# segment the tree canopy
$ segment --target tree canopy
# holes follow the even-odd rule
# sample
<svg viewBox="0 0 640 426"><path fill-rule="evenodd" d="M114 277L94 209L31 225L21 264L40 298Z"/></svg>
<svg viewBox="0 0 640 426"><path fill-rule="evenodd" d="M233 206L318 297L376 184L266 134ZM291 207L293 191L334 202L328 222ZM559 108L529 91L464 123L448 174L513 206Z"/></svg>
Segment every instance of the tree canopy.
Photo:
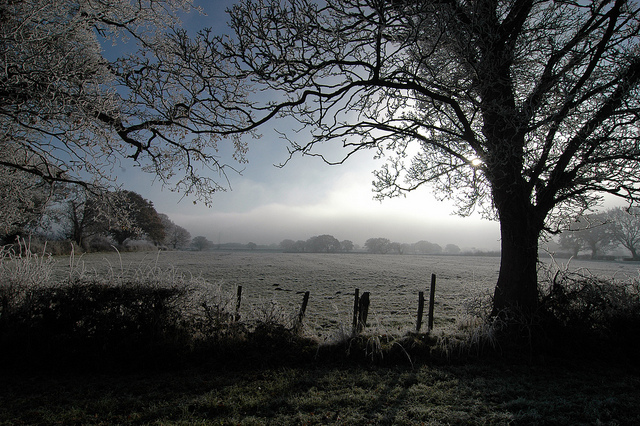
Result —
<svg viewBox="0 0 640 426"><path fill-rule="evenodd" d="M0 6L0 166L33 174L49 182L72 182L97 188L114 183L118 168L124 161L139 165L169 187L209 202L211 194L228 186L225 171L234 167L221 160L218 150L221 140L216 134L218 118L216 109L225 98L220 98L216 85L234 83L221 81L218 74L201 74L203 63L188 51L180 50L178 41L187 37L176 16L192 9L191 0L129 0L114 2L99 0L45 0L11 1L3 0ZM237 138L231 142L229 162L236 165L244 161L245 146ZM216 69L223 69L220 61Z"/></svg>

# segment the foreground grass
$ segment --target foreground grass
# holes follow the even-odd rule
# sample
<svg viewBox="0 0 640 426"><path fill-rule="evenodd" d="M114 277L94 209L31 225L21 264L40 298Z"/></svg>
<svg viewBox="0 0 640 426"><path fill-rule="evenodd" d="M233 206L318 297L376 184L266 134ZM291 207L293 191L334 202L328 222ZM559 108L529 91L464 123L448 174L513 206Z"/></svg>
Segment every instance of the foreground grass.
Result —
<svg viewBox="0 0 640 426"><path fill-rule="evenodd" d="M640 424L640 377L637 370L589 364L570 365L503 365L476 362L460 366L372 367L349 365L317 365L304 368L281 367L273 369L197 370L100 375L48 375L32 376L26 373L5 375L0 392L0 424L283 424L552 424L556 425L597 424L625 425Z"/></svg>

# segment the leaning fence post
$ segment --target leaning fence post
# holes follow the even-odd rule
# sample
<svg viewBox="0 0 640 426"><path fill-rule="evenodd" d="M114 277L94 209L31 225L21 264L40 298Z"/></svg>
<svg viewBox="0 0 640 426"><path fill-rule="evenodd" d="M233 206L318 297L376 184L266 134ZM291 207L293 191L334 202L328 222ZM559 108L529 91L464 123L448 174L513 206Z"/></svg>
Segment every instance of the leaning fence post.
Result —
<svg viewBox="0 0 640 426"><path fill-rule="evenodd" d="M237 291L237 297L235 313L235 320L238 321L240 317L239 312L240 307L241 303L242 293L242 286L238 286Z"/></svg>
<svg viewBox="0 0 640 426"><path fill-rule="evenodd" d="M369 297L370 293L368 292L364 292L360 298L358 313L358 325L357 329L358 333L362 331L366 325L367 320L370 301Z"/></svg>
<svg viewBox="0 0 640 426"><path fill-rule="evenodd" d="M434 317L435 293L436 279L436 275L432 273L431 277L430 298L429 302L428 323L428 330L430 331L433 329Z"/></svg>
<svg viewBox="0 0 640 426"><path fill-rule="evenodd" d="M420 290L419 295L418 312L416 328L416 333L419 333L421 328L423 318L424 302L424 292Z"/></svg>
<svg viewBox="0 0 640 426"><path fill-rule="evenodd" d="M310 292L306 291L304 295L303 300L297 319L297 321L294 327L294 331L295 333L299 333L302 329L303 321L309 298Z"/></svg>
<svg viewBox="0 0 640 426"><path fill-rule="evenodd" d="M358 325L358 320L359 300L359 290L357 287L355 290L353 317L353 325L352 329L354 334L356 333Z"/></svg>

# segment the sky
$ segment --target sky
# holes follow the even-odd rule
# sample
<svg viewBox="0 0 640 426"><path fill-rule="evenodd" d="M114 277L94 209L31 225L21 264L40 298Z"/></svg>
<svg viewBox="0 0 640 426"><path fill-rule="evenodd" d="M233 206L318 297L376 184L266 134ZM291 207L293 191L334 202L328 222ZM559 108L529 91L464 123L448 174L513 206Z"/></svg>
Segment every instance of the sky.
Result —
<svg viewBox="0 0 640 426"><path fill-rule="evenodd" d="M261 128L262 138L250 141L247 164L241 165L241 174L229 173L230 191L214 194L212 206L194 205L194 199L170 192L153 179L153 175L141 173L133 164L123 163L118 179L125 189L132 190L153 202L158 212L167 214L172 221L188 230L193 237L201 235L216 243L243 243L252 242L262 245L277 244L285 239L304 240L316 235L329 234L340 240L350 240L361 247L368 238L387 238L394 242L411 243L424 240L441 245L456 244L463 250L498 250L500 246L499 223L482 219L477 214L464 218L454 215L455 207L451 202L437 200L429 187L423 187L402 198L389 199L381 202L373 199L372 172L380 166L380 160L374 160L372 152L361 152L340 166L329 166L316 157L295 157L283 168L274 167L287 159L287 143L276 134L272 126ZM218 32L227 31L225 8L232 4L232 0L201 0L195 2L202 7L206 15L191 14L183 18L185 28L191 30L209 26ZM285 127L280 123L279 131L291 131Z"/></svg>

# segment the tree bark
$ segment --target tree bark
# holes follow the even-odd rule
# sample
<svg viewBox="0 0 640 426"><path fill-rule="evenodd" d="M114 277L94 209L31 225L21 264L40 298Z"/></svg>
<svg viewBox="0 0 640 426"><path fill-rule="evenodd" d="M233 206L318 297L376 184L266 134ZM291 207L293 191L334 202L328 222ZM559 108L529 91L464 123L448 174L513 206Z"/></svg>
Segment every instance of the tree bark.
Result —
<svg viewBox="0 0 640 426"><path fill-rule="evenodd" d="M535 208L527 203L521 204L511 201L502 204L499 208L501 231L501 261L498 281L494 292L493 315L500 315L510 311L527 316L534 313L538 305L538 279L537 275L538 257L538 246L539 236L542 229L542 222L536 219Z"/></svg>

